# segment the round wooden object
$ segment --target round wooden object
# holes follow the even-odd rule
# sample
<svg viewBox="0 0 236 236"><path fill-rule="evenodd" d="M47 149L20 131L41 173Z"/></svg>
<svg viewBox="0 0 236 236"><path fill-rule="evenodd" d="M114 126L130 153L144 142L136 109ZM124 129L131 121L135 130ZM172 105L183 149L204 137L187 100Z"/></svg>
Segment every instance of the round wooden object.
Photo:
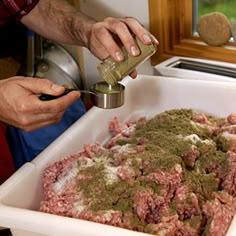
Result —
<svg viewBox="0 0 236 236"><path fill-rule="evenodd" d="M231 28L230 23L227 17L223 14L218 12L214 12L214 13L207 14L202 16L199 20L197 27L198 32L202 40L209 45L214 46L219 46L223 45L228 42L231 36Z"/></svg>

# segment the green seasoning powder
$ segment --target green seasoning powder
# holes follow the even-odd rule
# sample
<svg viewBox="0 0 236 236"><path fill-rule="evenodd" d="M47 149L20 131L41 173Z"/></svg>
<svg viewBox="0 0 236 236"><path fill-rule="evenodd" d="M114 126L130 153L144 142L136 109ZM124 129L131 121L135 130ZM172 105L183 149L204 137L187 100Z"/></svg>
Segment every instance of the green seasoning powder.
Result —
<svg viewBox="0 0 236 236"><path fill-rule="evenodd" d="M213 192L220 192L219 180L228 172L228 161L224 152L214 142L213 138L207 127L196 125L192 120L194 114L191 109L176 109L163 112L157 115L144 123L136 123L135 133L129 138L117 142L117 144L124 145L128 143L130 150L141 150L133 153L126 152L116 156L111 153L105 157L103 155L98 157L95 165L89 166L80 171L80 174L87 176L79 185L80 191L82 191L85 198L90 202L89 207L90 212L104 211L112 209L118 211L127 216L133 229L146 233L150 232L153 233L152 224L146 225L139 217L135 209L135 195L139 192L150 192L156 197L163 196L166 190L166 186L151 178L150 177L152 173L170 172L177 165L182 167L181 182L182 186L188 186L190 193L194 193L198 198L200 209L207 200L211 200L214 197ZM113 163L119 163L118 166L129 167L135 174L135 178L124 180L118 178L111 182L107 181L107 167L119 167ZM185 153L191 153L193 144L198 149L199 155L190 169L186 163L184 157ZM201 221L201 215L196 215L183 220L183 223L193 228L197 228ZM172 197L169 204L169 216L177 214L178 206ZM185 137L193 134L197 135L202 140L193 141ZM187 206L191 206L192 202L192 198L188 197L185 199ZM202 142L206 139L213 142ZM218 139L218 143L225 143L224 142Z"/></svg>
<svg viewBox="0 0 236 236"><path fill-rule="evenodd" d="M105 82L100 82L93 85L91 91L96 93L111 94L116 94L122 92L123 89L124 91L124 86L120 84L116 84L113 86L109 84L104 81Z"/></svg>

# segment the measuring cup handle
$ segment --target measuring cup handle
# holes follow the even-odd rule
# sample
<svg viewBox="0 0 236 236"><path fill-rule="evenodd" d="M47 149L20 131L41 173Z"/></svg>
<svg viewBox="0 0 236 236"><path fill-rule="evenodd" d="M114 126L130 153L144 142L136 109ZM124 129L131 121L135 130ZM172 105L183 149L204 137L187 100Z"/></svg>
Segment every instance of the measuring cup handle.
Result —
<svg viewBox="0 0 236 236"><path fill-rule="evenodd" d="M40 100L45 101L49 101L63 96L71 92L72 91L78 90L76 89L66 88L64 92L64 93L61 94L57 96L46 94L41 94L39 97Z"/></svg>

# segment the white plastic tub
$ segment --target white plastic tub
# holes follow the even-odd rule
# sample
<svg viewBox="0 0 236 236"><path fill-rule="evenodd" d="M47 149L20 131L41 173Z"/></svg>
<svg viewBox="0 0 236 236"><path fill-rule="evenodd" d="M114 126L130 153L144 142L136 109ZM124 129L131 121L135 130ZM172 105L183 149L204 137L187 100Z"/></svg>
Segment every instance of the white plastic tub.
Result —
<svg viewBox="0 0 236 236"><path fill-rule="evenodd" d="M49 164L67 155L81 150L84 144L93 143L97 141L104 142L109 138L108 129L108 122L115 116L119 116L121 121L128 120L133 120L141 116L145 115L149 118L155 114L169 109L178 108L190 108L213 115L224 116L236 111L236 83L175 79L166 77L150 76L139 76L135 81L127 77L123 82L126 86L125 95L126 96L125 105L119 108L110 110L105 110L97 108L93 108L84 116L72 126L42 153L30 163L26 164L20 169L8 180L4 184L0 186L0 227L10 227L14 236L38 236L42 235L61 236L122 236L135 236L148 235L119 228L86 221L42 213L37 211L39 203L42 198L42 188L41 183L43 170ZM236 220L235 218L228 232L227 236L236 236Z"/></svg>

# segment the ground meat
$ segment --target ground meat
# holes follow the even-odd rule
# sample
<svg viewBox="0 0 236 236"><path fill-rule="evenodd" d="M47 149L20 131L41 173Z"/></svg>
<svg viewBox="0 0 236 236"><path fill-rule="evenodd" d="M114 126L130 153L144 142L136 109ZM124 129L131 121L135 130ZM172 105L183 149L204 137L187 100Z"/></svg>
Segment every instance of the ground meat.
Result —
<svg viewBox="0 0 236 236"><path fill-rule="evenodd" d="M147 183L154 183L159 186L161 195L168 199L172 198L174 193L179 186L181 182L182 176L182 170L181 166L177 165L169 172L161 171L154 172L145 176L141 177L142 181L146 182Z"/></svg>
<svg viewBox="0 0 236 236"><path fill-rule="evenodd" d="M127 122L123 124L122 122L121 124L118 117L114 117L114 118L109 124L109 130L112 135L115 136L118 134L122 134L124 136L129 137L132 133L134 130L134 124L130 122Z"/></svg>
<svg viewBox="0 0 236 236"><path fill-rule="evenodd" d="M225 118L220 119L186 109L176 109L167 111L157 115L149 120L143 117L136 122L130 122L120 123L117 116L108 124L112 137L104 146L98 143L85 145L83 150L78 153L74 154L52 164L45 169L43 180L44 197L40 205L40 211L48 213L81 219L147 233L154 235L171 236L225 236L236 211L236 133L235 129L236 115L232 114Z"/></svg>
<svg viewBox="0 0 236 236"><path fill-rule="evenodd" d="M173 202L175 203L178 215L179 215L179 219L183 220L193 218L191 217L196 216L200 215L201 211L198 200L197 196L195 193L191 192L189 186L185 185L182 185L176 190L175 195Z"/></svg>
<svg viewBox="0 0 236 236"><path fill-rule="evenodd" d="M192 117L192 120L198 123L205 124L211 124L211 123L208 119L208 117L204 114L198 113L194 113Z"/></svg>
<svg viewBox="0 0 236 236"><path fill-rule="evenodd" d="M236 207L235 209L236 204L235 199L224 192L221 193L216 195L215 199L211 201L206 202L203 207L203 211L205 215L206 215L208 220L208 224L205 230L206 235L213 236L225 236L231 221L236 212Z"/></svg>
<svg viewBox="0 0 236 236"><path fill-rule="evenodd" d="M225 177L222 184L222 188L226 191L231 195L235 197L236 197L236 153L229 151L227 154L229 163L228 172Z"/></svg>
<svg viewBox="0 0 236 236"><path fill-rule="evenodd" d="M191 168L193 168L195 166L195 162L200 155L200 153L196 146L194 145L192 145L190 150L185 153L183 153L182 157L185 163L186 167Z"/></svg>
<svg viewBox="0 0 236 236"><path fill-rule="evenodd" d="M236 113L234 113L230 114L227 118L227 121L231 124L236 124Z"/></svg>
<svg viewBox="0 0 236 236"><path fill-rule="evenodd" d="M128 122L124 125L123 126L118 123L118 118L115 118L113 122L110 123L110 131L114 136L107 142L106 147L109 148L110 148L116 145L118 141L122 141L129 142L130 138L134 132L135 130L135 125Z"/></svg>
<svg viewBox="0 0 236 236"><path fill-rule="evenodd" d="M153 235L157 235L174 236L198 236L200 231L193 228L188 224L184 224L183 222L178 219L178 215L172 215L174 216L164 217L163 216L162 222L158 224L151 224L147 225L147 232Z"/></svg>
<svg viewBox="0 0 236 236"><path fill-rule="evenodd" d="M134 208L140 220L144 223L154 223L152 224L158 223L161 221L161 217L166 214L167 214L166 209L167 211L166 203L167 205L165 198L154 193L154 191L150 189L148 189L143 191L139 191L134 194Z"/></svg>

